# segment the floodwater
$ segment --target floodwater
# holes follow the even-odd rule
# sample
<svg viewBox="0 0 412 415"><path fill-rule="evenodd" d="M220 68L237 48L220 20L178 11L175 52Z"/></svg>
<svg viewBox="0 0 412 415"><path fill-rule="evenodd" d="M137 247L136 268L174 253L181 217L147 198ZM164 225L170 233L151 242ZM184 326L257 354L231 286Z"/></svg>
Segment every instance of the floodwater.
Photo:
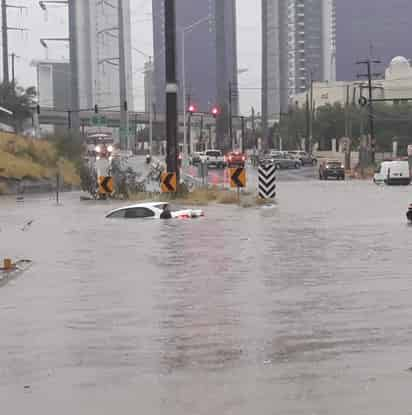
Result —
<svg viewBox="0 0 412 415"><path fill-rule="evenodd" d="M18 205L14 199L0 199L0 255L34 260L32 268L0 289L0 407L3 414L75 414L88 415L119 414L171 415L330 414L412 414L410 393L412 386L412 313L412 228L406 225L405 211L412 198L411 188L378 187L368 182L324 182L310 180L279 183L277 207L245 209L231 206L207 206L205 219L189 221L134 221L104 220L104 214L113 205L79 201L79 194L63 194L63 206L56 206L48 196L35 196ZM33 219L34 223L22 232L23 224Z"/></svg>

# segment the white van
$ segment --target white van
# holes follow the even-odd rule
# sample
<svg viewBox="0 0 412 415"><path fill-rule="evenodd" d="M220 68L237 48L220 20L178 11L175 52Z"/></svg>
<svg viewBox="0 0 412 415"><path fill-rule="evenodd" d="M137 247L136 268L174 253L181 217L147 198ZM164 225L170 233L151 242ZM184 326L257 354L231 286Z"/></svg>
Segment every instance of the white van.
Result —
<svg viewBox="0 0 412 415"><path fill-rule="evenodd" d="M382 162L379 169L375 171L374 180L375 183L380 184L384 183L388 185L411 185L411 175L408 161L386 161Z"/></svg>

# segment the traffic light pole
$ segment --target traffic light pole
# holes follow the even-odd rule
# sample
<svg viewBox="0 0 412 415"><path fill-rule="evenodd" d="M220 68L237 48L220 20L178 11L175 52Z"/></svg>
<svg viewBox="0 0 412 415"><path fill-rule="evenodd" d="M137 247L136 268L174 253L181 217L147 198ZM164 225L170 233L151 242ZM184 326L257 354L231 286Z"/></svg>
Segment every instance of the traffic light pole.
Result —
<svg viewBox="0 0 412 415"><path fill-rule="evenodd" d="M233 119L232 100L232 84L233 83L229 82L229 95L228 99L229 107L229 133L232 150L234 150L234 146L233 129Z"/></svg>
<svg viewBox="0 0 412 415"><path fill-rule="evenodd" d="M68 1L69 23L70 54L70 63L71 85L70 91L71 101L71 126L77 133L80 129L80 119L79 110L80 106L79 91L79 79L78 54L77 56L78 48L78 41L76 17L76 1Z"/></svg>
<svg viewBox="0 0 412 415"><path fill-rule="evenodd" d="M192 112L189 112L188 121L188 126L187 139L188 153L190 157L191 151L192 153L191 148L192 144L191 142L191 138L192 120Z"/></svg>
<svg viewBox="0 0 412 415"><path fill-rule="evenodd" d="M179 183L178 154L177 129L178 112L177 109L177 94L176 59L176 31L175 8L175 0L165 0L165 55L166 89L166 123L167 155L166 159L167 165L167 171L171 173L176 173L177 179L177 183Z"/></svg>

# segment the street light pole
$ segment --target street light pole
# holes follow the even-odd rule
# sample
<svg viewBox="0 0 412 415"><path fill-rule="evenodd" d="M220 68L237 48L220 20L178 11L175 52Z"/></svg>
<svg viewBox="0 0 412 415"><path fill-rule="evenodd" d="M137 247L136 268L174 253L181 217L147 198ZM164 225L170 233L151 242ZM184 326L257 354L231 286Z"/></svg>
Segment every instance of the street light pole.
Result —
<svg viewBox="0 0 412 415"><path fill-rule="evenodd" d="M70 61L71 83L71 111L73 112L71 118L71 127L78 133L80 129L80 120L79 109L80 105L79 92L79 81L78 54L77 56L78 48L77 24L76 5L76 1L68 1L69 21L69 28L70 50Z"/></svg>
<svg viewBox="0 0 412 415"><path fill-rule="evenodd" d="M118 38L119 42L119 71L120 93L120 143L123 150L129 150L129 136L128 113L127 92L125 52L125 47L124 42L125 38L124 33L124 21L123 4L123 0L118 0L118 26L119 34Z"/></svg>
<svg viewBox="0 0 412 415"><path fill-rule="evenodd" d="M2 40L3 62L3 82L7 85L9 82L9 75L8 52L8 34L7 11L7 5L6 0L1 0L2 23Z"/></svg>
<svg viewBox="0 0 412 415"><path fill-rule="evenodd" d="M186 87L185 64L185 33L186 33L185 29L182 29L181 34L182 40L181 38L182 46L181 44L182 50L182 92L183 114L183 129L184 133L183 140L183 152L182 167L185 168L187 167L187 160L188 156L187 145L187 133L186 122L187 114L186 91Z"/></svg>

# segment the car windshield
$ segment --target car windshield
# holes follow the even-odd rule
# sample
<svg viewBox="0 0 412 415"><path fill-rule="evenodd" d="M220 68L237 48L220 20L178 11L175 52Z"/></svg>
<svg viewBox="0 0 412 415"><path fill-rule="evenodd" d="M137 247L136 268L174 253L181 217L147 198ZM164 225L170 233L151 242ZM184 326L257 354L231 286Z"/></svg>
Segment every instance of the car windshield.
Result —
<svg viewBox="0 0 412 415"><path fill-rule="evenodd" d="M207 156L214 157L220 157L222 155L221 151L207 151L206 154Z"/></svg>
<svg viewBox="0 0 412 415"><path fill-rule="evenodd" d="M343 165L339 162L328 162L327 165L327 167L335 168L339 168Z"/></svg>

